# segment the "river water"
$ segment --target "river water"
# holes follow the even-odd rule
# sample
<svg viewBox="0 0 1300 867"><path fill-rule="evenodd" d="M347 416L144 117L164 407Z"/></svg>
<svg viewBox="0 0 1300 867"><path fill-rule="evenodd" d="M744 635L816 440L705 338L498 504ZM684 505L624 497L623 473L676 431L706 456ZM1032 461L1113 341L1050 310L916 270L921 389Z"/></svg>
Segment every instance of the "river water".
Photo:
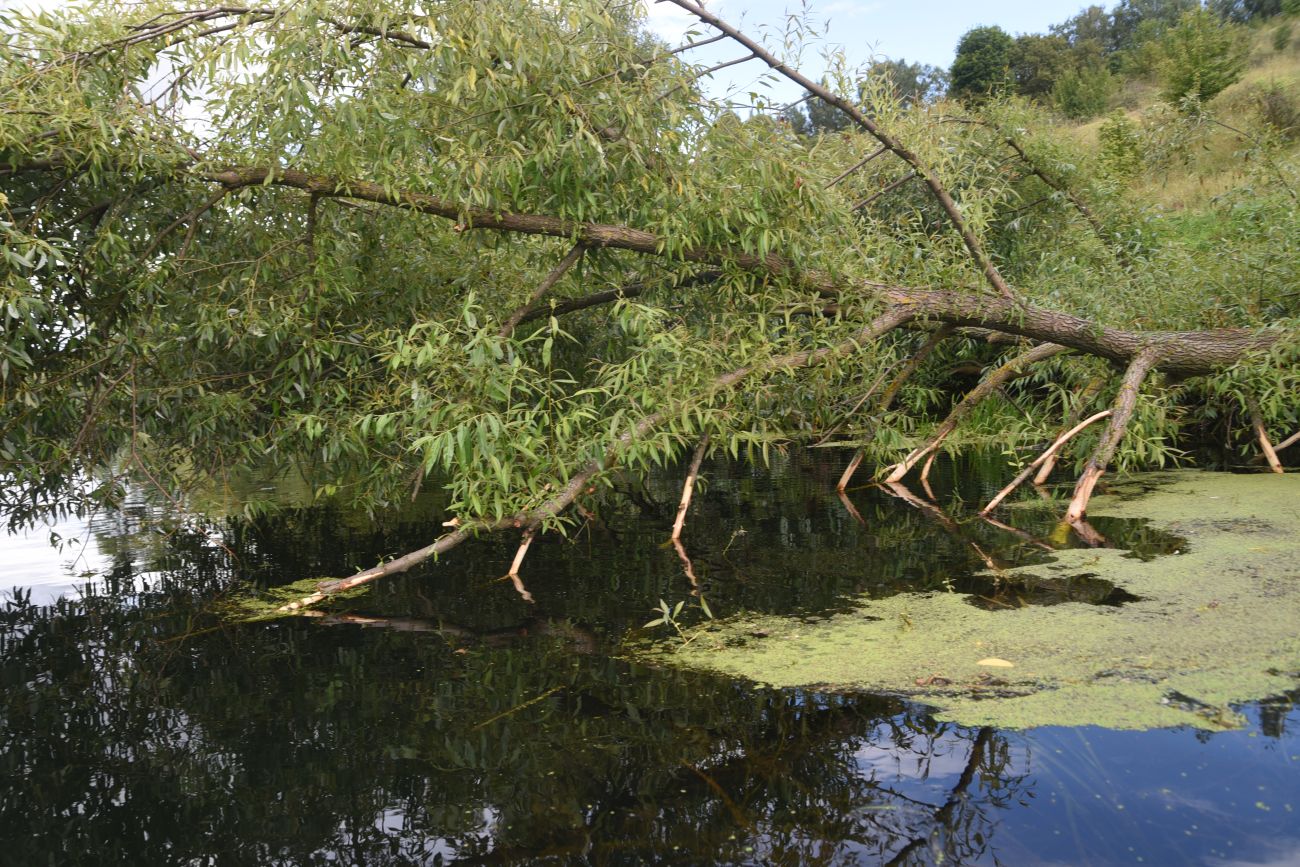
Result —
<svg viewBox="0 0 1300 867"><path fill-rule="evenodd" d="M1239 708L1250 722L1245 730L1121 732L1089 727L1006 731L937 722L924 708L892 697L770 690L719 677L651 668L628 660L628 641L677 640L664 629L641 630L660 601L688 601L686 622L703 617L693 593L702 591L717 617L743 610L825 616L857 597L923 589L969 593L977 605L1124 604L1104 580L1029 596L978 577L988 558L1007 566L1044 556L1032 540L960 517L1006 478L975 459L944 468L934 493L954 522L870 488L852 494L858 522L832 493L846 455L813 451L774 459L771 469L713 463L685 531L695 586L666 540L676 504L677 475L627 485L570 538L544 537L534 544L522 572L536 603L526 604L502 576L514 552L512 539L471 542L424 569L385 581L320 617L238 625L220 615L230 595L308 577L338 575L423 544L438 531L439 515L426 508L372 519L327 508L291 509L264 519L199 521L140 503L86 523L66 522L0 544L0 782L0 864L506 864L1300 864L1300 714L1288 696ZM1179 542L1138 525L1110 522L1103 534L1144 557L1161 557ZM1046 532L1029 517L1016 519L1031 537ZM51 550L49 532L79 541Z"/></svg>

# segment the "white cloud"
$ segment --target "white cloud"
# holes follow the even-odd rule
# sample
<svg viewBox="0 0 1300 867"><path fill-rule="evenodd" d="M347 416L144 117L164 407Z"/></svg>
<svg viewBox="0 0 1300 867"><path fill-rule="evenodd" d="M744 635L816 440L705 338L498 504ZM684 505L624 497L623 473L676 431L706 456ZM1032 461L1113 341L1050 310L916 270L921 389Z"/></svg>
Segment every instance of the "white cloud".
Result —
<svg viewBox="0 0 1300 867"><path fill-rule="evenodd" d="M649 28L670 44L681 42L686 31L693 29L704 31L711 30L700 23L696 17L680 7L668 2L654 2L654 0L641 0L646 13L646 20ZM709 5L709 10L716 13L723 4L715 2Z"/></svg>

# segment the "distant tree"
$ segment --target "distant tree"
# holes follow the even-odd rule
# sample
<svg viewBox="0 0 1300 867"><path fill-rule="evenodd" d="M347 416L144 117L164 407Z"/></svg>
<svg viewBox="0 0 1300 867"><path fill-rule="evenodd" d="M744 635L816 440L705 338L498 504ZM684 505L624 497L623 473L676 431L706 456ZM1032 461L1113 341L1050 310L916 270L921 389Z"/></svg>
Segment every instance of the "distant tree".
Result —
<svg viewBox="0 0 1300 867"><path fill-rule="evenodd" d="M1236 23L1244 23L1269 18L1280 14L1283 10L1283 0L1211 0L1210 7L1215 13L1226 20Z"/></svg>
<svg viewBox="0 0 1300 867"><path fill-rule="evenodd" d="M1105 111L1110 95L1114 89L1114 78L1104 66L1097 65L1078 70L1069 70L1058 79L1052 91L1053 100L1057 108L1066 116L1077 119L1091 118Z"/></svg>
<svg viewBox="0 0 1300 867"><path fill-rule="evenodd" d="M1011 59L1011 69L1015 92L1026 97L1042 99L1050 97L1056 82L1075 65L1071 47L1066 38L1061 35L1023 34L1015 38Z"/></svg>
<svg viewBox="0 0 1300 867"><path fill-rule="evenodd" d="M1162 56L1160 70L1163 86L1162 97L1170 102L1176 104L1191 96L1202 102L1208 101L1239 79L1246 63L1248 47L1243 33L1220 19L1208 9L1198 8L1184 13L1178 25L1167 33L1161 43Z"/></svg>
<svg viewBox="0 0 1300 867"><path fill-rule="evenodd" d="M1107 12L1103 6L1093 5L1082 10L1074 16L1061 24L1052 26L1050 30L1052 34L1062 36L1077 50L1082 49L1089 54L1104 55L1113 52L1117 47L1114 20L1111 14Z"/></svg>
<svg viewBox="0 0 1300 867"><path fill-rule="evenodd" d="M800 135L807 136L840 132L846 130L850 124L849 120L837 109L818 99L811 99L800 105L787 109L783 116L793 131Z"/></svg>
<svg viewBox="0 0 1300 867"><path fill-rule="evenodd" d="M923 63L909 63L903 58L887 59L873 63L868 71L868 78L882 79L887 83L892 95L905 106L910 106L934 101L946 93L949 86L948 74L944 69Z"/></svg>
<svg viewBox="0 0 1300 867"><path fill-rule="evenodd" d="M1011 63L1013 44L1012 37L997 26L982 26L968 31L959 42L951 71L950 95L963 100L977 101L1006 88L1012 81Z"/></svg>
<svg viewBox="0 0 1300 867"><path fill-rule="evenodd" d="M1165 32L1176 25L1185 13L1199 7L1199 0L1121 0L1112 13L1111 36L1115 50L1128 50L1160 37Z"/></svg>

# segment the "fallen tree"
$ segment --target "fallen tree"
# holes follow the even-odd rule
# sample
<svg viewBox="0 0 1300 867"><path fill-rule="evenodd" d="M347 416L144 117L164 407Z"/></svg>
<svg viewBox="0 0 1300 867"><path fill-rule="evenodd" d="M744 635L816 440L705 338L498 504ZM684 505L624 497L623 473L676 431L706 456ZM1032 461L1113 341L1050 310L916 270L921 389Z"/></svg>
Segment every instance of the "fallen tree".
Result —
<svg viewBox="0 0 1300 867"><path fill-rule="evenodd" d="M971 416L986 429L1012 423L994 408L1014 380L1034 407L1018 425L1040 440L1110 401L1109 421L1082 471L1067 518L1082 520L1093 487L1113 462L1156 457L1199 407L1239 406L1255 441L1295 421L1295 295L1266 287L1249 305L1218 296L1215 280L1170 282L1178 245L1095 255L1132 217L1105 207L1113 188L1073 189L999 119L943 129L921 109L906 110L876 92L871 111L786 65L760 43L688 0L673 1L722 38L848 116L859 133L805 141L758 109L745 121L700 94L699 79L713 70L641 34L634 13L580 0L542 8L509 0L414 7L393 1L367 10L320 0L291 6L179 10L161 2L118 17L74 9L4 29L0 73L0 175L4 185L5 333L0 358L5 505L17 519L82 498L112 499L131 478L175 496L244 469L293 466L308 472L319 492L377 508L432 485L441 489L453 528L427 547L321 587L301 605L417 565L484 531L519 529L523 539L508 576L515 580L534 534L563 527L569 507L599 494L609 475L661 464L704 441L735 454L840 429L833 412L846 410L876 460L891 446L876 433L930 421L925 396L950 388L944 366L973 363L989 374L890 476L900 478ZM1038 183L1071 206L1038 218L1030 256L1011 216ZM1009 142L1028 170L1009 179L992 153ZM1272 219L1296 222L1295 202L1278 197ZM857 385L872 376L887 386L874 403Z"/></svg>

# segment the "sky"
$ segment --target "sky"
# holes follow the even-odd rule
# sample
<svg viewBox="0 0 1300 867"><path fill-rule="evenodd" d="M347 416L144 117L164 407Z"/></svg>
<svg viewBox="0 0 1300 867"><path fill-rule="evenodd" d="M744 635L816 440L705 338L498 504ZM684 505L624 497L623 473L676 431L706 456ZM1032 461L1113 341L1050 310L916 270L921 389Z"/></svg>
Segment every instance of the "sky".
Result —
<svg viewBox="0 0 1300 867"><path fill-rule="evenodd" d="M965 32L980 25L996 25L1012 34L1045 32L1053 24L1061 23L1089 4L1084 0L1002 0L998 2L964 2L960 0L807 0L804 6L797 0L710 0L707 9L753 37L767 30L769 47L779 47L787 14L800 14L806 9L812 22L826 34L817 41L820 46L841 46L852 66L865 65L874 58L889 57L947 68L951 63L957 42ZM650 27L671 45L682 44L695 19L671 3L644 0ZM716 97L749 90L761 70L757 60L719 72L705 91ZM687 55L692 61L718 63L741 55L745 52L723 41ZM817 79L823 67L819 49L806 50L799 67L805 74ZM800 92L782 85L774 95L798 98ZM703 38L713 34L698 26ZM1095 0L1109 7L1113 3Z"/></svg>

